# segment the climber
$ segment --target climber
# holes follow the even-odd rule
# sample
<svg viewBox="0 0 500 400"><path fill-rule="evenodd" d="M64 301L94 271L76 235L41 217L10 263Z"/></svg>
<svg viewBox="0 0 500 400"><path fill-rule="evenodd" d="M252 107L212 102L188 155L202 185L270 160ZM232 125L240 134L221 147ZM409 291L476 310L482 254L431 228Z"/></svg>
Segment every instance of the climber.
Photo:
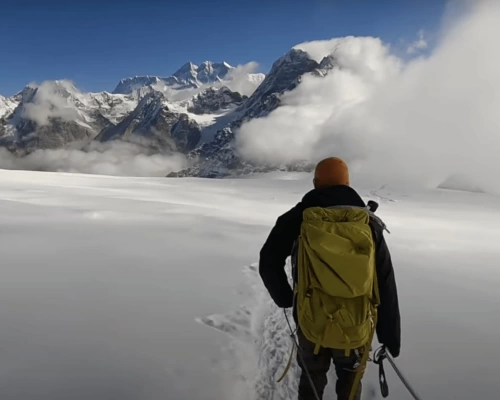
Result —
<svg viewBox="0 0 500 400"><path fill-rule="evenodd" d="M278 218L260 252L259 272L265 286L277 306L281 308L293 308L293 315L296 324L300 356L297 360L302 372L299 384L299 400L317 400L322 398L327 382L327 373L332 363L335 367L337 377L336 390L338 400L349 400L358 368L361 376L365 371L361 361L364 350L370 350L370 343L353 351L347 351L343 348L331 348L314 343L306 337L300 326L297 309L297 294L291 288L287 278L285 267L287 258L291 255L293 270L293 280L295 285L298 279L297 266L297 250L295 244L300 236L306 210L314 213L317 208L326 209L337 206L348 206L359 209L367 207L360 196L350 185L348 167L342 159L331 157L317 163L314 174L314 189L308 192L297 205ZM389 250L383 235L384 225L377 224L371 215L369 221L366 225L366 231L372 240L374 273L378 300L376 330L378 341L385 346L394 358L398 357L400 352L400 313L394 272ZM355 399L360 400L362 387L360 383L356 388ZM368 220L366 211L363 216ZM336 269L333 264L330 269Z"/></svg>

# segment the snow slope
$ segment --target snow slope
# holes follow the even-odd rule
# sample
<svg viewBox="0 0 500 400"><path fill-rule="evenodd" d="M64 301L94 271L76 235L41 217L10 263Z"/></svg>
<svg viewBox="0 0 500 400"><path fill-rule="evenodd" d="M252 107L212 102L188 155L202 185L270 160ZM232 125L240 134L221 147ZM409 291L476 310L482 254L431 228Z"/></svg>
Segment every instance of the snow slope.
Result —
<svg viewBox="0 0 500 400"><path fill-rule="evenodd" d="M5 117L11 114L17 106L17 102L12 98L7 98L0 95L0 119Z"/></svg>
<svg viewBox="0 0 500 400"><path fill-rule="evenodd" d="M0 171L0 252L2 256L0 284L0 336L3 342L0 381L1 400L172 399L282 400L294 399L296 364L283 384L274 383L284 366L290 348L282 312L271 304L254 267L262 244L277 216L295 204L310 187L310 175L273 175L256 179L226 180L130 178L8 171ZM489 195L445 190L419 191L408 188L372 188L366 185L359 189L364 198L380 200L379 212L392 234L386 236L393 258L400 295L403 328L403 350L397 362L424 399L498 399L499 319L495 317L499 302L498 242L500 238L498 199ZM411 399L387 365L391 399ZM381 398L368 396L375 382L376 368L371 364L365 383L365 398Z"/></svg>

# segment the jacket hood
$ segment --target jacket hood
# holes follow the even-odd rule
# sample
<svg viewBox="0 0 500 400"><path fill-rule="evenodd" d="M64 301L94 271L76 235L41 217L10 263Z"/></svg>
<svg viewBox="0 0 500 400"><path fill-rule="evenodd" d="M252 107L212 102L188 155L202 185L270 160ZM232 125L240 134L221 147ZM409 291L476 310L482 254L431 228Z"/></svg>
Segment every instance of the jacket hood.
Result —
<svg viewBox="0 0 500 400"><path fill-rule="evenodd" d="M358 193L354 189L349 186L343 185L339 185L318 189L313 189L304 196L302 200L303 205L307 207L327 207L345 205L361 207L366 207L365 203Z"/></svg>

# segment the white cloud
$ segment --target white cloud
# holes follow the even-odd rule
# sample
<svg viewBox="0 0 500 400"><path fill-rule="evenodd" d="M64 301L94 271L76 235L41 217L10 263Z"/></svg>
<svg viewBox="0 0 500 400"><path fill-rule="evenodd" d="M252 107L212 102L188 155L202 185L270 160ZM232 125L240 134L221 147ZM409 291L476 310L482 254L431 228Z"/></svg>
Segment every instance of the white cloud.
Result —
<svg viewBox="0 0 500 400"><path fill-rule="evenodd" d="M335 38L330 40L321 40L305 42L297 45L292 48L295 49L299 49L304 51L308 53L311 59L312 59L319 63L325 56L333 52L336 48L343 40L343 38Z"/></svg>
<svg viewBox="0 0 500 400"><path fill-rule="evenodd" d="M78 119L78 111L71 102L68 95L78 91L70 81L62 80L64 81L44 81L40 86L30 85L37 88L36 94L30 103L25 103L21 112L21 117L34 121L40 125L44 125L48 124L49 118L60 118L67 121L72 121Z"/></svg>
<svg viewBox="0 0 500 400"><path fill-rule="evenodd" d="M435 186L450 176L465 176L480 186L500 190L497 176L500 169L497 152L500 147L499 123L500 61L496 38L500 36L500 3L486 0L476 2L466 15L447 25L431 55L405 62L390 54L390 48L375 38L348 38L307 44L302 46L318 59L332 51L339 64L326 78L306 76L297 88L283 96L284 105L265 118L244 124L238 134L238 148L244 157L255 160L273 162L288 162L300 159L318 160L325 156L336 155L347 159L355 176L369 175L372 180L382 183L411 182Z"/></svg>
<svg viewBox="0 0 500 400"><path fill-rule="evenodd" d="M144 149L134 144L118 141L104 143L93 143L87 151L64 149L37 150L24 157L17 157L3 148L0 148L0 169L30 170L93 174L121 176L152 176L163 177L170 173L187 167L188 163L185 157L181 154L164 155L158 154L149 155L144 153Z"/></svg>
<svg viewBox="0 0 500 400"><path fill-rule="evenodd" d="M241 93L239 94L250 96L257 88L265 77L263 74L256 74L259 64L253 61L246 64L239 65L229 72L222 84L228 86L230 90Z"/></svg>
<svg viewBox="0 0 500 400"><path fill-rule="evenodd" d="M266 118L255 119L243 125L237 137L239 149L244 156L259 162L273 162L282 163L300 159L314 159L314 146L321 138L323 126L331 115L342 114L348 108L370 97L375 89L390 75L397 75L401 68L401 62L389 54L389 50L379 39L371 38L348 37L297 46L319 60L329 54L333 54L339 66L323 79L309 74L304 76L301 84L294 90L283 95L282 105Z"/></svg>
<svg viewBox="0 0 500 400"><path fill-rule="evenodd" d="M410 54L414 54L418 52L419 51L426 49L428 46L428 44L424 30L420 30L417 35L417 39L407 48L407 53Z"/></svg>

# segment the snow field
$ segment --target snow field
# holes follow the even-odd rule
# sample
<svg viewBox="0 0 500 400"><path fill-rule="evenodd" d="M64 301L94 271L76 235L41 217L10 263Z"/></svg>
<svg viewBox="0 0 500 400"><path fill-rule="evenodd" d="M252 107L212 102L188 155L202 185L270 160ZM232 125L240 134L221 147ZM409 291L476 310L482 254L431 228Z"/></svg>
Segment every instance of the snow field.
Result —
<svg viewBox="0 0 500 400"><path fill-rule="evenodd" d="M286 363L291 344L282 311L273 306L257 274L258 253L275 219L298 201L311 186L309 175L274 174L254 179L228 180L133 178L30 172L0 171L0 252L2 256L0 287L0 336L4 345L0 370L0 397L6 400L173 399L283 400L294 398L298 371L295 362L284 383L275 384ZM365 199L380 200L379 212L392 234L385 234L393 257L402 313L402 354L396 361L423 399L497 399L500 386L497 377L499 319L495 317L499 302L498 243L500 239L498 201L495 196L444 190L423 191L410 188L372 188L364 185L359 191ZM392 399L411 399L391 369L386 366ZM376 368L370 365L365 381L365 398L380 398L376 384ZM333 374L326 394L333 394Z"/></svg>

